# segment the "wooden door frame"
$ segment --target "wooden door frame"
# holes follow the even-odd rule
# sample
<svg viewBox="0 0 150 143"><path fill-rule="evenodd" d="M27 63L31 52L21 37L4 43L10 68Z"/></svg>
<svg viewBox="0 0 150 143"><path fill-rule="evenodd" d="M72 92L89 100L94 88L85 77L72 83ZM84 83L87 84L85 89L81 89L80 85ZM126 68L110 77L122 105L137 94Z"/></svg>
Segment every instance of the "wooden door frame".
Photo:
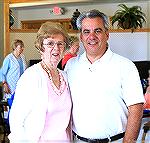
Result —
<svg viewBox="0 0 150 143"><path fill-rule="evenodd" d="M10 40L9 25L9 0L5 0L3 12L4 16L4 58L10 51Z"/></svg>
<svg viewBox="0 0 150 143"><path fill-rule="evenodd" d="M21 1L19 0L5 0L4 5L3 11L4 17L3 15L4 19L3 22L4 20L4 54L3 52L4 57L9 53L10 53L11 50L10 45L10 36L9 21L9 4L15 3L19 3ZM42 1L40 0L25 0L21 3L29 2Z"/></svg>

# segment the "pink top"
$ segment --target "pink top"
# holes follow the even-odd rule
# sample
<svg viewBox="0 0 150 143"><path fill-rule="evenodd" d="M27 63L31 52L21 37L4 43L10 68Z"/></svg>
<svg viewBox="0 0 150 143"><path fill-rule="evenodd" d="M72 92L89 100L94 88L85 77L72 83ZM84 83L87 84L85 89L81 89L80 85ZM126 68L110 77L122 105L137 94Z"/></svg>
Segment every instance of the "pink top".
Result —
<svg viewBox="0 0 150 143"><path fill-rule="evenodd" d="M60 143L67 142L71 142L71 130L69 127L69 126L71 111L72 104L70 96L70 92L68 86L65 81L61 73L60 76L60 80L61 82L60 89L57 89L57 88L49 78L47 78L48 82L49 96L49 101L46 118L45 121L45 125L42 134L40 138L39 143L55 143L59 142Z"/></svg>

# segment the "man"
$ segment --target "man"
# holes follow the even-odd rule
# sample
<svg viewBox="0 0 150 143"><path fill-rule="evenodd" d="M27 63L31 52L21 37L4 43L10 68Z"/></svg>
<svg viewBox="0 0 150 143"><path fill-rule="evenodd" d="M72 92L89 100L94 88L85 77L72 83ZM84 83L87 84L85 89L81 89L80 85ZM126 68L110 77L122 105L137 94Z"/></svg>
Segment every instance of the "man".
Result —
<svg viewBox="0 0 150 143"><path fill-rule="evenodd" d="M85 49L85 53L69 60L67 64L65 69L68 75L68 79L71 91L73 103L73 131L76 136L76 140L80 142L90 142L94 143L98 142L103 143L111 141L112 142L116 142L131 143L136 141L139 133L143 111L143 105L144 99L142 89L138 72L135 66L131 61L112 52L108 46L107 41L109 37L108 26L108 20L106 15L102 13L97 10L91 10L80 15L77 20L77 25L80 32L80 39L83 44Z"/></svg>

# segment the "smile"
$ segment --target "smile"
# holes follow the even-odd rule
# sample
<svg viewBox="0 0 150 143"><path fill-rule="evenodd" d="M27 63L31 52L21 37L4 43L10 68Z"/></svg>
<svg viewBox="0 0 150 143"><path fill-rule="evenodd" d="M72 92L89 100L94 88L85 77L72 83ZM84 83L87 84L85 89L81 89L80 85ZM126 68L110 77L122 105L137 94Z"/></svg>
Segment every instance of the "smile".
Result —
<svg viewBox="0 0 150 143"><path fill-rule="evenodd" d="M60 55L56 53L53 53L52 56L56 56L55 57Z"/></svg>
<svg viewBox="0 0 150 143"><path fill-rule="evenodd" d="M89 45L95 45L99 42L95 41L91 41L87 42Z"/></svg>

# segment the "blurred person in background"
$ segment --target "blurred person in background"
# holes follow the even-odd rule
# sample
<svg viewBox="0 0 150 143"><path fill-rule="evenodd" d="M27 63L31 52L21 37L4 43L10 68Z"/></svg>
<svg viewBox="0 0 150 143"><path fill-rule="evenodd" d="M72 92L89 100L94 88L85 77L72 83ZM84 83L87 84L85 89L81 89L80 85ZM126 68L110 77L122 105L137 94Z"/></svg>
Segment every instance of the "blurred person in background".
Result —
<svg viewBox="0 0 150 143"><path fill-rule="evenodd" d="M73 57L77 56L77 54L79 50L79 38L76 36L70 36L69 40L70 42L70 46L68 50L66 52L63 58L61 64L62 64L62 68L63 70L68 60Z"/></svg>
<svg viewBox="0 0 150 143"><path fill-rule="evenodd" d="M0 70L0 79L2 83L3 93L3 99L12 103L13 98L15 93L16 85L19 79L25 70L27 66L26 65L25 56L23 55L24 47L24 43L23 41L19 39L15 39L12 43L11 49L12 47L12 52L6 56L3 62L3 64ZM9 110L11 105L4 107L4 117L7 127L7 129L6 129L8 133L10 132L9 127Z"/></svg>
<svg viewBox="0 0 150 143"><path fill-rule="evenodd" d="M1 81L3 85L4 95L4 99L10 98L12 94L13 95L14 94L17 82L19 79L21 75L22 75L26 68L26 64L25 57L23 54L24 48L24 44L22 40L16 39L12 42L12 53L8 54L5 58L3 62L3 64L1 68Z"/></svg>

